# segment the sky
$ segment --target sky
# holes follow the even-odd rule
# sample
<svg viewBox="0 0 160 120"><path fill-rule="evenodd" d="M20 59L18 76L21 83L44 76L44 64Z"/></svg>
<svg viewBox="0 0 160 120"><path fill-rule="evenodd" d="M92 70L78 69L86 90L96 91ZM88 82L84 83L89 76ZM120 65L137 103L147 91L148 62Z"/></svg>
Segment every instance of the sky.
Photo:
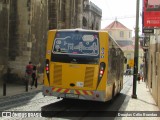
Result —
<svg viewBox="0 0 160 120"><path fill-rule="evenodd" d="M123 24L123 25L132 30L133 34L132 35L134 34L134 30L136 23L136 4L137 0L89 0L92 2L97 5L101 10L102 8L102 14L101 29L105 28L107 26L111 23L117 18L117 20ZM139 25L141 31L141 25L142 21L140 16ZM140 0L140 13L141 11L141 5L142 7L141 2L142 0Z"/></svg>

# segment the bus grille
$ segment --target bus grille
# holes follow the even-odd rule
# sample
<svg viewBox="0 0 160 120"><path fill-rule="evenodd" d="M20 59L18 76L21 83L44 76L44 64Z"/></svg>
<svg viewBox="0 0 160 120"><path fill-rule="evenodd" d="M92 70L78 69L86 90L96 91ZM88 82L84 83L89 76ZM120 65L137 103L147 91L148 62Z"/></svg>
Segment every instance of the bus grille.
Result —
<svg viewBox="0 0 160 120"><path fill-rule="evenodd" d="M94 67L87 67L85 72L85 76L84 87L93 87L93 83L94 71Z"/></svg>
<svg viewBox="0 0 160 120"><path fill-rule="evenodd" d="M54 78L53 84L58 85L62 85L62 66L60 65L54 65L54 74L53 78Z"/></svg>

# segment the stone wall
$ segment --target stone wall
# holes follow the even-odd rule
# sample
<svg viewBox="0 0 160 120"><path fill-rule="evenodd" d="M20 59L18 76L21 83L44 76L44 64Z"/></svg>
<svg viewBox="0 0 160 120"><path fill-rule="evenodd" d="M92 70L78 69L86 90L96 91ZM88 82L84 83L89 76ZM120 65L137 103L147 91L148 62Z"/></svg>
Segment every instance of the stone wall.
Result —
<svg viewBox="0 0 160 120"><path fill-rule="evenodd" d="M30 14L31 18L30 17L31 25L31 35L30 37L32 45L31 54L31 59L33 63L39 66L39 72L41 72L42 74L43 70L45 61L45 53L47 37L48 27L49 29L48 20L48 1L46 0L31 0L31 10Z"/></svg>
<svg viewBox="0 0 160 120"><path fill-rule="evenodd" d="M45 47L47 38L48 24L48 17L47 19L48 13L47 15L48 9L48 2L47 0L43 1L39 0L11 0L11 7L12 11L10 14L11 18L10 19L10 29L9 50L9 67L11 68L11 72L14 73L18 73L19 76L24 76L25 71L25 67L31 59L34 65L35 64L40 66L39 70L42 72L44 62L45 58Z"/></svg>
<svg viewBox="0 0 160 120"><path fill-rule="evenodd" d="M159 108L160 108L160 66L159 68L160 64L160 29L157 29L156 32L156 52L155 57L156 55L156 62L155 60L156 64L155 70L156 74L155 72L156 76L155 91L155 100Z"/></svg>
<svg viewBox="0 0 160 120"><path fill-rule="evenodd" d="M149 58L147 62L148 62L148 77L147 75L148 85L149 89L155 101L159 107L160 109L160 67L159 69L160 63L160 31L159 29L155 29L155 34L151 35L150 36L150 44L148 52L149 50Z"/></svg>
<svg viewBox="0 0 160 120"><path fill-rule="evenodd" d="M9 3L3 0L0 0L0 85L2 82L2 78L1 78L3 74L7 72L8 60L8 43L9 39L8 41L9 37L8 39L9 33L8 35L9 30L8 26L9 22L8 24L9 13L8 9L9 7Z"/></svg>
<svg viewBox="0 0 160 120"><path fill-rule="evenodd" d="M49 29L56 29L57 27L57 9L56 5L57 7L57 2L54 0L48 0L48 17L49 25Z"/></svg>
<svg viewBox="0 0 160 120"><path fill-rule="evenodd" d="M89 3L89 0L5 0L0 0L0 19L1 17L0 26L0 73L5 68L9 68L11 73L16 74L21 77L23 77L25 73L25 67L30 60L35 64L39 66L38 70L43 74L43 69L45 61L45 54L47 35L48 29L53 29L80 28L84 28L83 23L83 17L85 13L84 8L85 4L83 3L86 1ZM92 8L87 11L88 16L92 19L87 18L89 25L85 29L96 29L100 28L100 18L102 17L97 15L95 9L96 6L93 5Z"/></svg>
<svg viewBox="0 0 160 120"><path fill-rule="evenodd" d="M89 0L84 0L83 5L83 14L82 18L83 16L82 23L82 28L87 29L95 30L99 30L101 28L101 24L102 10L99 8L93 3L88 1Z"/></svg>
<svg viewBox="0 0 160 120"><path fill-rule="evenodd" d="M157 80L157 85L158 89L157 94L158 95L157 98L158 96L157 101L158 106L160 109L160 67L158 67L157 70L157 75L158 73ZM158 62L157 66L160 66L160 51L159 51L158 55L157 59L158 57ZM159 43L159 47L160 49L160 45Z"/></svg>
<svg viewBox="0 0 160 120"><path fill-rule="evenodd" d="M24 71L25 66L31 58L30 59L31 55L32 42L30 38L31 30L30 31L29 15L30 11L29 0L11 0L10 11L10 24L9 41L9 68L10 68L12 73L18 73L19 75L23 75L25 70Z"/></svg>

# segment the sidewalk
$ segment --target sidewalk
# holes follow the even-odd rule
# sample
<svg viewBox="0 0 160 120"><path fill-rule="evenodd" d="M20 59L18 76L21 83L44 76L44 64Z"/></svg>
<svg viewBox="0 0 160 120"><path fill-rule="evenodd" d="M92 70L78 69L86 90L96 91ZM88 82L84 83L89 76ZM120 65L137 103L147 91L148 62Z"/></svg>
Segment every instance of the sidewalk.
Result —
<svg viewBox="0 0 160 120"><path fill-rule="evenodd" d="M119 117L114 119L117 120L160 120L160 117L141 117L143 114L147 113L151 114L149 113L154 113L159 115L160 116L160 110L156 104L150 92L148 87L147 87L145 82L140 81L140 85L137 81L137 87L136 91L137 95L137 99L134 99L130 96L132 96L132 87L134 86L132 86L127 94L126 94L127 96L124 101L124 102L119 110L120 111L125 111L126 114L128 110L129 113L131 113L132 117L121 117L123 118ZM135 114L133 115L134 112L138 114L136 115L140 117L133 117ZM157 112L154 112L155 111Z"/></svg>
<svg viewBox="0 0 160 120"><path fill-rule="evenodd" d="M28 93L26 90L26 86L24 85L15 85L7 84L6 93L7 91L6 96L3 96L3 86L0 87L0 93L1 91L0 96L0 98L10 97L13 96L23 94L29 93L42 90L42 86L44 85L38 85L37 88L33 87L32 90L28 85Z"/></svg>
<svg viewBox="0 0 160 120"><path fill-rule="evenodd" d="M43 82L43 74L39 74L38 80L36 81L38 81L38 85L36 89L33 85L33 89L32 90L30 86L29 88L30 84L29 86L28 84L28 92L26 92L26 84L25 83L23 84L15 84L7 83L6 86L6 96L3 96L3 83L0 83L0 98L9 97L22 94L29 93L36 91L41 91L42 90Z"/></svg>

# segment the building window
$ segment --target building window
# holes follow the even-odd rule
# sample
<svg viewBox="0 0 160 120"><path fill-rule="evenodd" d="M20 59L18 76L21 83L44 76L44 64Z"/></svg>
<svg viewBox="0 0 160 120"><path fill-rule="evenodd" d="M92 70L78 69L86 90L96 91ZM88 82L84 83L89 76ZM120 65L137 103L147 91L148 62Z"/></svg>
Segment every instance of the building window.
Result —
<svg viewBox="0 0 160 120"><path fill-rule="evenodd" d="M83 18L83 26L86 27L87 27L87 20L84 16Z"/></svg>
<svg viewBox="0 0 160 120"><path fill-rule="evenodd" d="M124 38L122 37L124 37L124 32L122 31L120 31L120 37Z"/></svg>
<svg viewBox="0 0 160 120"><path fill-rule="evenodd" d="M129 32L129 38L131 38L131 32Z"/></svg>
<svg viewBox="0 0 160 120"><path fill-rule="evenodd" d="M99 24L97 22L96 26L96 30L99 30Z"/></svg>

